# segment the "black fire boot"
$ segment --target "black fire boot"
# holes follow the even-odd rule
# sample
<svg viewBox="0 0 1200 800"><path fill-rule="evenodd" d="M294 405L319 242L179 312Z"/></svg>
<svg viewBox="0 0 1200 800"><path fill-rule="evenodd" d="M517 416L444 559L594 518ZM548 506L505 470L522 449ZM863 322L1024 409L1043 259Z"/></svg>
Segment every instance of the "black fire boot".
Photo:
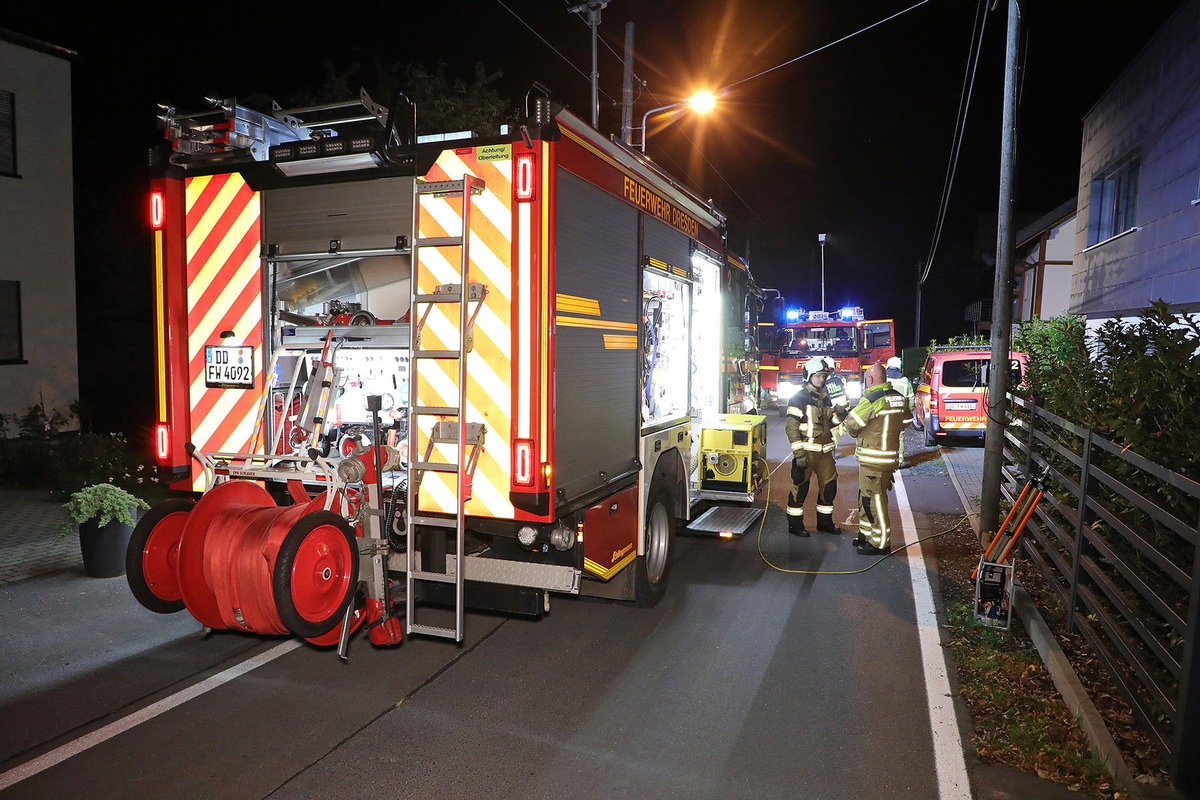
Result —
<svg viewBox="0 0 1200 800"><path fill-rule="evenodd" d="M788 529L790 534L800 537L805 538L810 536L810 532L806 528L802 519L794 519L789 521Z"/></svg>
<svg viewBox="0 0 1200 800"><path fill-rule="evenodd" d="M818 514L817 532L837 535L843 533L843 530L837 527L833 520L832 515L828 515Z"/></svg>
<svg viewBox="0 0 1200 800"><path fill-rule="evenodd" d="M861 555L886 555L890 554L890 548L878 548L873 546L866 542L864 542L856 547L856 552Z"/></svg>

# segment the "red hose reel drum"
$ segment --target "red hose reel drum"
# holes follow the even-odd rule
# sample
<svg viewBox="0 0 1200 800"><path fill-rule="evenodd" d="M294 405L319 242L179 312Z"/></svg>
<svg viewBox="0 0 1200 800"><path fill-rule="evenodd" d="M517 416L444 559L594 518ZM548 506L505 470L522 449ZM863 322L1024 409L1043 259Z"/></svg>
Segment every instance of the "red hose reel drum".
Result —
<svg viewBox="0 0 1200 800"><path fill-rule="evenodd" d="M233 480L216 485L188 509L174 504L158 514L159 505L146 514L133 535L126 569L135 597L153 611L175 611L179 602L202 624L212 629L231 629L267 635L292 633L318 645L336 644L345 612L354 601L358 586L359 556L356 531L339 515L325 509L324 493L306 504L280 507L265 489L252 482ZM366 614L356 607L352 627L358 628Z"/></svg>

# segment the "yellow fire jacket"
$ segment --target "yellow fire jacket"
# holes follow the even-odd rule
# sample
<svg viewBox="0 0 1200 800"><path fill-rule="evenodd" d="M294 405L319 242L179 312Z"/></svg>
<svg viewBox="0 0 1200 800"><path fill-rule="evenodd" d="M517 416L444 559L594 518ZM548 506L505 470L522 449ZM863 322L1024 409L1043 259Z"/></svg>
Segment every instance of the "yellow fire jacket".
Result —
<svg viewBox="0 0 1200 800"><path fill-rule="evenodd" d="M855 455L860 465L885 470L897 470L899 463L899 443L908 415L906 398L886 382L869 389L854 409L849 412L845 422L846 431L857 438Z"/></svg>
<svg viewBox="0 0 1200 800"><path fill-rule="evenodd" d="M809 453L830 453L836 448L831 431L838 421L829 397L824 389L818 389L808 383L790 399L785 429L794 457Z"/></svg>

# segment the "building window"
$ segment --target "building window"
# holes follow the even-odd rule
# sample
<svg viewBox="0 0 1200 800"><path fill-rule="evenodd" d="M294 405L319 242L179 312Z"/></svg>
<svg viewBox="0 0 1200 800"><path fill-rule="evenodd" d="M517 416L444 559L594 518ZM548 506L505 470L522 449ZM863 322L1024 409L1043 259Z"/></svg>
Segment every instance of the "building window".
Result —
<svg viewBox="0 0 1200 800"><path fill-rule="evenodd" d="M0 90L0 175L16 176L16 135L15 112L15 98L13 93Z"/></svg>
<svg viewBox="0 0 1200 800"><path fill-rule="evenodd" d="M0 280L0 364L26 363L23 358L21 324L20 281Z"/></svg>
<svg viewBox="0 0 1200 800"><path fill-rule="evenodd" d="M1128 160L1092 181L1089 208L1089 221L1087 245L1091 246L1135 228L1137 186L1140 163L1136 160Z"/></svg>

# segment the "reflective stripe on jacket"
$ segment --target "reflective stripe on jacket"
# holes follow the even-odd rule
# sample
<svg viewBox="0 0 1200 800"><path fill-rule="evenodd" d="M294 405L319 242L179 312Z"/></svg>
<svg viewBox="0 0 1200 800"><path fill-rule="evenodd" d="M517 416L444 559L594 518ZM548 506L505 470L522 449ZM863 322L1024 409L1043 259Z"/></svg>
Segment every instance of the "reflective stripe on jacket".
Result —
<svg viewBox="0 0 1200 800"><path fill-rule="evenodd" d="M914 408L915 398L915 391L911 381L897 370L888 370L888 382L892 388L905 397L908 410L911 414ZM898 372L897 376L892 376L891 372Z"/></svg>
<svg viewBox="0 0 1200 800"><path fill-rule="evenodd" d="M866 392L856 407L850 411L845 422L846 431L857 438L855 457L861 465L888 470L899 468L899 443L908 414L906 398L892 388L890 384L885 383L873 387Z"/></svg>
<svg viewBox="0 0 1200 800"><path fill-rule="evenodd" d="M807 384L789 400L785 430L794 456L807 452L820 453L828 453L833 451L835 446L831 432L834 425L832 405L826 391Z"/></svg>

